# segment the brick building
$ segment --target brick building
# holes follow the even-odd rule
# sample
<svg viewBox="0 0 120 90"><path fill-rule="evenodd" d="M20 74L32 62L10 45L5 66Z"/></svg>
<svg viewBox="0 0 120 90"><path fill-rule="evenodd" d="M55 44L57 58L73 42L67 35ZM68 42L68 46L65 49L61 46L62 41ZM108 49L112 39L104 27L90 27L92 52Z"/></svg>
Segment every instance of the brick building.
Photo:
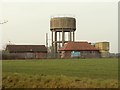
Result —
<svg viewBox="0 0 120 90"><path fill-rule="evenodd" d="M70 42L66 43L63 47L62 46L59 50L61 54L60 53L61 58L75 58L73 57L82 58L97 58L101 57L99 50L99 49L96 48L92 45L87 42Z"/></svg>
<svg viewBox="0 0 120 90"><path fill-rule="evenodd" d="M8 51L9 55L15 56L15 57L19 59L19 58L24 59L35 59L46 58L47 56L47 47L46 49L45 45L7 45L6 47L6 51Z"/></svg>

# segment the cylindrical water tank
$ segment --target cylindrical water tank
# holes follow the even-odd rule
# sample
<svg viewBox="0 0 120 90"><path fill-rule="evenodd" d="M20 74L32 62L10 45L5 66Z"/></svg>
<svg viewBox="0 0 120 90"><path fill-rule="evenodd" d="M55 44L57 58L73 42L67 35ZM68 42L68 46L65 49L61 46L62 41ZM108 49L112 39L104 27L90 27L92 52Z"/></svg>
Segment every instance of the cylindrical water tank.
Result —
<svg viewBox="0 0 120 90"><path fill-rule="evenodd" d="M97 42L95 45L95 47L103 51L109 51L109 42Z"/></svg>
<svg viewBox="0 0 120 90"><path fill-rule="evenodd" d="M65 29L76 30L76 22L75 18L71 17L53 17L52 19L51 17L50 24L50 30L57 29L63 29L64 30Z"/></svg>

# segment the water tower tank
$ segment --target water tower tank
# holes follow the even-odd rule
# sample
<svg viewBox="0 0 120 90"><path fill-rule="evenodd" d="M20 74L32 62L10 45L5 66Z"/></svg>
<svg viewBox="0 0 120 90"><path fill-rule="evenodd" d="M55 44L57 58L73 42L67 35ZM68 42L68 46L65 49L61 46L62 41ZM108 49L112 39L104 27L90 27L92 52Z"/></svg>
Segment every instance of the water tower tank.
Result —
<svg viewBox="0 0 120 90"><path fill-rule="evenodd" d="M95 45L95 47L99 49L101 54L101 57L109 57L109 46L110 48L109 42L97 42Z"/></svg>
<svg viewBox="0 0 120 90"><path fill-rule="evenodd" d="M63 31L60 29L64 29L64 31L67 31L74 30L75 32L76 28L76 22L75 18L71 17L54 17L56 18L51 18L50 23L50 28L51 30L58 29L61 31Z"/></svg>
<svg viewBox="0 0 120 90"><path fill-rule="evenodd" d="M109 51L109 42L98 42L95 44L96 48L100 49L102 51Z"/></svg>
<svg viewBox="0 0 120 90"><path fill-rule="evenodd" d="M57 53L57 51L61 46L65 46L63 45L69 41L74 41L75 40L75 36L76 24L76 19L72 17L54 17L50 19L50 29L52 33L52 47L54 48L54 52ZM67 41L66 39L67 37Z"/></svg>

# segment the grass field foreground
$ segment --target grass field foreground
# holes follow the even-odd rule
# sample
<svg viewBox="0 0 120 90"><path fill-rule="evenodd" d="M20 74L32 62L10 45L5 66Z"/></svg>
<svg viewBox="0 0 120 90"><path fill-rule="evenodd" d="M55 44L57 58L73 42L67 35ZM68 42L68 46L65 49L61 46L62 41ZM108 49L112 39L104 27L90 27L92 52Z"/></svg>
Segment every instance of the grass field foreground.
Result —
<svg viewBox="0 0 120 90"><path fill-rule="evenodd" d="M44 87L58 88L62 87L77 88L88 88L93 87L91 88L96 88L103 87L101 88L110 87L117 87L118 85L118 60L116 59L72 59L65 60L59 59L57 60L9 60L3 61L2 65L3 69L3 87L29 87L33 88Z"/></svg>

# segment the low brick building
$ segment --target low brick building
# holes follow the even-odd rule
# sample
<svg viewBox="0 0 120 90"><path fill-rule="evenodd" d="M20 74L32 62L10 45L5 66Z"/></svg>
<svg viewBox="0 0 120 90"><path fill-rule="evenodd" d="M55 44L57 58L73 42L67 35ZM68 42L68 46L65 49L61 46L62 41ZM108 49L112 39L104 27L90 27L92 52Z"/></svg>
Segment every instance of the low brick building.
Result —
<svg viewBox="0 0 120 90"><path fill-rule="evenodd" d="M6 47L6 51L8 51L9 55L15 56L15 58L17 58L20 59L18 58L23 59L35 59L46 58L47 56L47 47L46 49L45 45L7 45Z"/></svg>
<svg viewBox="0 0 120 90"><path fill-rule="evenodd" d="M92 45L87 42L70 42L66 43L63 47L62 46L59 50L61 54L61 58L97 58L101 57L99 50L100 49L97 49Z"/></svg>

